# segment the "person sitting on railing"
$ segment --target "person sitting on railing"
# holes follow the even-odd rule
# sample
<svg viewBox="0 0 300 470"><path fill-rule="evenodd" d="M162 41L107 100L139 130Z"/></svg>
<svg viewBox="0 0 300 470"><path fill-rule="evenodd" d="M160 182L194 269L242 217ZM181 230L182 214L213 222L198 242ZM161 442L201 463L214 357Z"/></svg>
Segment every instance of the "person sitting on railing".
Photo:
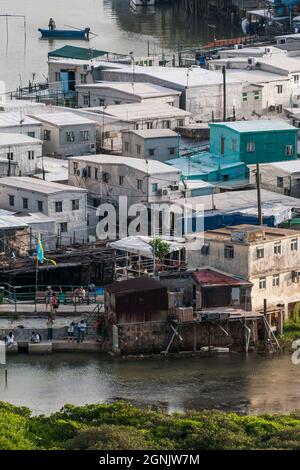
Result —
<svg viewBox="0 0 300 470"><path fill-rule="evenodd" d="M12 332L11 332L7 335L6 339L6 343L8 348L11 348L13 345L15 341L15 340L14 336Z"/></svg>

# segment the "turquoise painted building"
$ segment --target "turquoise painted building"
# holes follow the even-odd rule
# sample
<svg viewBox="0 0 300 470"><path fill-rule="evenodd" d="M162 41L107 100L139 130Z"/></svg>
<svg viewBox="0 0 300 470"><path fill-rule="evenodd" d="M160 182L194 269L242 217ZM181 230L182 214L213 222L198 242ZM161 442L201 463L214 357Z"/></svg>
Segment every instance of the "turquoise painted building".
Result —
<svg viewBox="0 0 300 470"><path fill-rule="evenodd" d="M210 123L210 152L214 155L221 156L222 160L239 161L249 164L278 162L280 161L293 160L297 158L297 135L298 129L283 121L277 120L255 120L251 121L241 121L221 123Z"/></svg>
<svg viewBox="0 0 300 470"><path fill-rule="evenodd" d="M177 167L182 173L181 179L193 181L200 180L212 183L236 180L244 180L248 178L248 169L245 163L238 160L233 161L231 158L223 158L220 156L213 155L208 152L202 152L197 154L185 157L184 156L166 161L165 163Z"/></svg>

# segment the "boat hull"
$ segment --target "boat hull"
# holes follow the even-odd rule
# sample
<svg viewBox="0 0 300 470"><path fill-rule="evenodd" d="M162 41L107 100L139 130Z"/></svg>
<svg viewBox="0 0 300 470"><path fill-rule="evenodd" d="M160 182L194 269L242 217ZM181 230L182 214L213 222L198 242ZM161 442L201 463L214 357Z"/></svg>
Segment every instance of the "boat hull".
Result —
<svg viewBox="0 0 300 470"><path fill-rule="evenodd" d="M88 40L89 38L89 29L81 30L59 30L39 29L40 34L41 32L42 38L53 39L77 39Z"/></svg>

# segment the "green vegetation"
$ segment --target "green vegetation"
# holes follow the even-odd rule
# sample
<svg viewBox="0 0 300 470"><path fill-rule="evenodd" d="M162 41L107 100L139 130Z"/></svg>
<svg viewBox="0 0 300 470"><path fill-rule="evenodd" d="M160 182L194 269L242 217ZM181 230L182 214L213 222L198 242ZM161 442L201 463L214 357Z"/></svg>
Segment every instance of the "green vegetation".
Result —
<svg viewBox="0 0 300 470"><path fill-rule="evenodd" d="M142 410L124 402L118 402L114 404L88 405L80 407L71 405L64 406L60 411L49 416L32 416L29 410L0 402L0 450L11 449L65 449L125 450L148 449L163 450L244 449L300 449L300 412L284 415L241 416L237 414L217 411L189 411L185 413L168 414L164 411L150 409Z"/></svg>

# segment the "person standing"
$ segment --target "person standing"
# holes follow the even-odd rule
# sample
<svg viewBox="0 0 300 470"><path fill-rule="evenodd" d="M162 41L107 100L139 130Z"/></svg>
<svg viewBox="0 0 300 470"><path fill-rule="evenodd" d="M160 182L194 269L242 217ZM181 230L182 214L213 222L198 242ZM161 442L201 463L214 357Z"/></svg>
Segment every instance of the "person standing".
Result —
<svg viewBox="0 0 300 470"><path fill-rule="evenodd" d="M47 338L50 342L53 338L53 328L54 320L52 316L53 315L49 315L47 322L47 327L48 331L47 336Z"/></svg>
<svg viewBox="0 0 300 470"><path fill-rule="evenodd" d="M7 347L10 348L14 345L15 340L14 336L12 332L9 332L8 336L6 338Z"/></svg>
<svg viewBox="0 0 300 470"><path fill-rule="evenodd" d="M72 321L69 326L67 330L68 338L68 342L73 342L74 340L75 331L76 327L75 322Z"/></svg>
<svg viewBox="0 0 300 470"><path fill-rule="evenodd" d="M83 342L85 335L87 327L86 321L85 320L81 320L79 324L78 323L78 327L77 342L78 344Z"/></svg>
<svg viewBox="0 0 300 470"><path fill-rule="evenodd" d="M46 310L48 309L48 305L52 304L51 303L51 299L53 292L51 286L48 286L45 291L45 302Z"/></svg>
<svg viewBox="0 0 300 470"><path fill-rule="evenodd" d="M53 293L51 299L51 314L53 318L55 318L55 314L58 308L59 304L58 299L55 293Z"/></svg>
<svg viewBox="0 0 300 470"><path fill-rule="evenodd" d="M49 23L48 26L50 31L53 31L55 28L55 22L53 18L52 17L49 19Z"/></svg>

